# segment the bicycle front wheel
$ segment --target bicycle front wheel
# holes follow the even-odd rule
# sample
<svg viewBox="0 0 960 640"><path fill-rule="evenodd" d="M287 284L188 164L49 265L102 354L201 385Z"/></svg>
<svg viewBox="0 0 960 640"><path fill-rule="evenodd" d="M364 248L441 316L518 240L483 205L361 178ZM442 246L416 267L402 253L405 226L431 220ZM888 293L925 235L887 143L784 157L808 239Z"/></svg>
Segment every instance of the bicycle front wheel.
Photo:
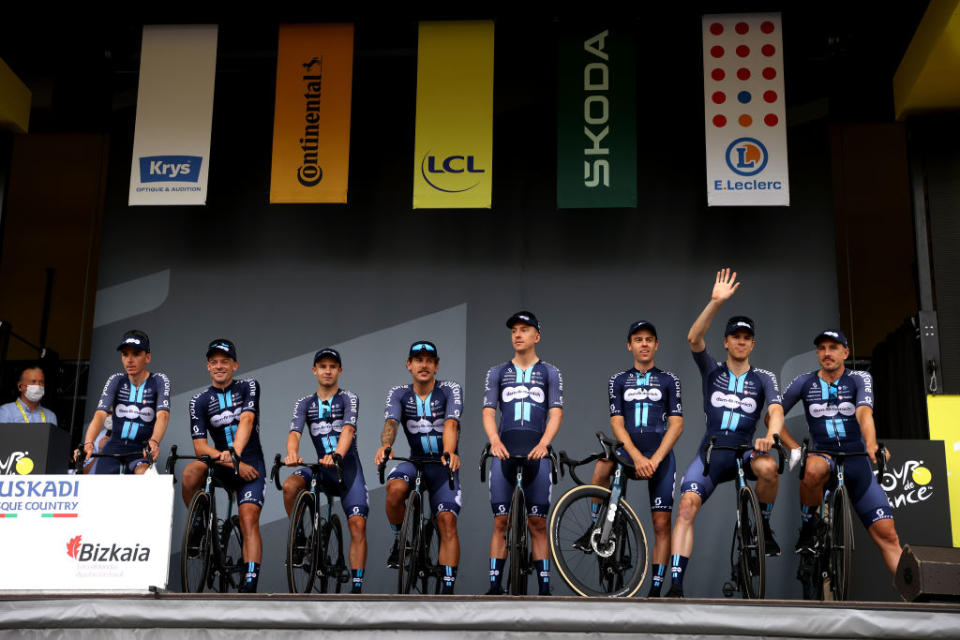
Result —
<svg viewBox="0 0 960 640"><path fill-rule="evenodd" d="M735 536L736 555L739 559L739 570L741 593L745 599L763 599L765 592L765 545L761 511L754 491L748 486L744 486L738 493L738 519Z"/></svg>
<svg viewBox="0 0 960 640"><path fill-rule="evenodd" d="M508 575L508 592L512 595L526 595L528 586L529 562L529 548L527 534L527 517L524 496L522 491L515 489L512 496L510 509L508 517L507 540L507 550L509 566Z"/></svg>
<svg viewBox="0 0 960 640"><path fill-rule="evenodd" d="M296 497L291 513L287 544L286 561L288 588L290 593L309 593L313 587L317 576L317 566L315 548L315 519L316 501L314 495L309 491L301 490Z"/></svg>
<svg viewBox="0 0 960 640"><path fill-rule="evenodd" d="M181 549L181 590L186 593L200 593L206 588L211 556L211 541L209 531L210 509L210 495L202 490L193 495L187 514Z"/></svg>
<svg viewBox="0 0 960 640"><path fill-rule="evenodd" d="M422 524L422 495L416 491L411 491L407 500L405 513L400 535L399 560L397 589L400 594L409 593L415 585L418 575L418 562L420 551L420 531Z"/></svg>
<svg viewBox="0 0 960 640"><path fill-rule="evenodd" d="M340 593L343 585L349 581L349 575L343 551L343 534L341 522L337 514L333 514L329 522L324 525L324 532L321 542L322 547L318 562L320 569L315 586L322 593L327 593L332 585L334 593Z"/></svg>
<svg viewBox="0 0 960 640"><path fill-rule="evenodd" d="M847 599L851 574L851 570L853 543L853 536L850 506L846 488L840 485L835 489L831 507L829 558L830 586L834 600L842 601Z"/></svg>
<svg viewBox="0 0 960 640"><path fill-rule="evenodd" d="M234 515L224 523L221 532L222 571L220 575L219 586L220 593L224 593L231 589L239 589L245 580L246 564L243 559L243 539L238 516Z"/></svg>
<svg viewBox="0 0 960 640"><path fill-rule="evenodd" d="M428 520L423 523L421 534L423 556L419 564L421 573L420 580L420 594L440 594L442 579L442 572L439 563L440 534L434 521Z"/></svg>
<svg viewBox="0 0 960 640"><path fill-rule="evenodd" d="M645 579L647 568L647 541L641 522L629 503L621 499L615 512L610 538L605 544L600 540L601 524L608 513L610 490L596 485L581 485L570 490L559 499L550 518L549 529L550 548L554 564L565 583L579 595L587 597L629 597L635 595ZM593 517L595 504L599 517L595 524ZM589 551L582 550L588 545Z"/></svg>

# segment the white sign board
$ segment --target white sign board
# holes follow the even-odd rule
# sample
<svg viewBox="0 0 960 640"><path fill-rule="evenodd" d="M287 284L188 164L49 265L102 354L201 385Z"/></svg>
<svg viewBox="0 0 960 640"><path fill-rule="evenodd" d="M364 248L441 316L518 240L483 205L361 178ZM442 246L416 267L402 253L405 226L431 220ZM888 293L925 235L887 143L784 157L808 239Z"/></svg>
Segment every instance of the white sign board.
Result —
<svg viewBox="0 0 960 640"><path fill-rule="evenodd" d="M0 576L0 590L146 590L152 587L163 588L167 586L174 496L173 475L78 475L0 476Z"/></svg>

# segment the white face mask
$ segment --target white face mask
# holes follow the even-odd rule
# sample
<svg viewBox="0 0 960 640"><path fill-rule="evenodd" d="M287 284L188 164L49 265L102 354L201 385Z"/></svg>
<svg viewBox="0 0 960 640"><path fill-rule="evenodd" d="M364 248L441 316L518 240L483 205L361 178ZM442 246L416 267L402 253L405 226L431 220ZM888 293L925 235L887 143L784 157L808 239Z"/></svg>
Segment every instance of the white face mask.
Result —
<svg viewBox="0 0 960 640"><path fill-rule="evenodd" d="M26 389L24 393L25 398L31 402L39 402L42 398L44 394L44 385L27 385Z"/></svg>

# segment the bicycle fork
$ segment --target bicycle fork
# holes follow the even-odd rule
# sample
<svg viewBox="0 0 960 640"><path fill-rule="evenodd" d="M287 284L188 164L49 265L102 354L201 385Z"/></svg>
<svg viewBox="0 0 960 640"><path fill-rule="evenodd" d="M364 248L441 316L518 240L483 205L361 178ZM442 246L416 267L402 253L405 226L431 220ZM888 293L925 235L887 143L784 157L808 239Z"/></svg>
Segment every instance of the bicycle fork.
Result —
<svg viewBox="0 0 960 640"><path fill-rule="evenodd" d="M624 486L622 474L623 467L617 463L610 487L611 491L607 507L604 513L599 514L601 523L600 534L594 546L598 556L605 558L611 556L614 551L615 543L611 540L613 528L619 506L620 500L624 492Z"/></svg>

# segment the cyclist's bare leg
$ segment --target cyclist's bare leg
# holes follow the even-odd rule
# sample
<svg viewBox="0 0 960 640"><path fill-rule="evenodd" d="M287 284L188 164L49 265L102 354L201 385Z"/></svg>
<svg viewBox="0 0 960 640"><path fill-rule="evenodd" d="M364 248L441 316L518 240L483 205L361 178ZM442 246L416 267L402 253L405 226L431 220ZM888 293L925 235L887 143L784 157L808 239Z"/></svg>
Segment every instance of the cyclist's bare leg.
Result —
<svg viewBox="0 0 960 640"><path fill-rule="evenodd" d="M140 464L135 467L134 472L135 475L143 475L148 470L149 466L148 464Z"/></svg>
<svg viewBox="0 0 960 640"><path fill-rule="evenodd" d="M776 500L779 478L777 464L772 456L765 454L760 454L753 458L750 462L753 472L757 478L756 485L756 493L758 501L761 503L773 504Z"/></svg>
<svg viewBox="0 0 960 640"><path fill-rule="evenodd" d="M353 516L348 519L348 526L350 530L350 550L349 555L350 565L352 569L363 569L365 565L367 553L367 545L365 532L366 524L366 519L362 516Z"/></svg>
<svg viewBox="0 0 960 640"><path fill-rule="evenodd" d="M691 491L683 493L677 513L676 522L673 528L671 546L673 553L689 558L692 554L694 540L693 525L703 502L699 495Z"/></svg>
<svg viewBox="0 0 960 640"><path fill-rule="evenodd" d="M879 520L871 525L868 529L869 534L880 550L883 559L891 574L895 574L900 558L902 551L897 533L895 527L893 519L888 518Z"/></svg>
<svg viewBox="0 0 960 640"><path fill-rule="evenodd" d="M610 460L601 459L597 461L593 471L591 482L592 484L603 487L607 487L615 464Z"/></svg>
<svg viewBox="0 0 960 640"><path fill-rule="evenodd" d="M819 455L812 454L807 456L804 477L800 485L800 504L810 507L816 507L821 504L825 485L830 475L830 465L828 461Z"/></svg>
<svg viewBox="0 0 960 640"><path fill-rule="evenodd" d="M490 547L490 557L493 558L505 559L507 555L506 548L506 540L507 516L494 516L494 527Z"/></svg>
<svg viewBox="0 0 960 640"><path fill-rule="evenodd" d="M294 502L300 491L306 489L306 481L301 475L293 474L286 479L283 484L283 501L286 512L289 517L294 506Z"/></svg>
<svg viewBox="0 0 960 640"><path fill-rule="evenodd" d="M440 512L436 518L436 522L440 537L440 548L438 560L439 565L458 566L459 562L460 551L459 540L457 532L457 516L451 512Z"/></svg>
<svg viewBox="0 0 960 640"><path fill-rule="evenodd" d="M655 540L652 557L653 563L667 565L669 559L671 547L671 512L667 511L653 511L652 516Z"/></svg>
<svg viewBox="0 0 960 640"><path fill-rule="evenodd" d="M546 517L529 516L528 519L528 527L530 532L531 542L531 554L534 561L546 559L549 557L548 541L546 531Z"/></svg>
<svg viewBox="0 0 960 640"><path fill-rule="evenodd" d="M398 526L401 525L405 514L405 502L411 489L410 485L405 481L399 478L396 478L387 482L386 487L386 503L385 507L387 518L390 524Z"/></svg>
<svg viewBox="0 0 960 640"><path fill-rule="evenodd" d="M261 507L251 503L245 503L238 506L238 513L241 531L243 536L243 560L246 562L253 562L260 563L262 556L262 545L259 527L259 522Z"/></svg>
<svg viewBox="0 0 960 640"><path fill-rule="evenodd" d="M185 505L189 506L194 494L201 489L206 477L207 467L203 462L195 461L188 464L183 470L181 482L181 487L182 497Z"/></svg>

